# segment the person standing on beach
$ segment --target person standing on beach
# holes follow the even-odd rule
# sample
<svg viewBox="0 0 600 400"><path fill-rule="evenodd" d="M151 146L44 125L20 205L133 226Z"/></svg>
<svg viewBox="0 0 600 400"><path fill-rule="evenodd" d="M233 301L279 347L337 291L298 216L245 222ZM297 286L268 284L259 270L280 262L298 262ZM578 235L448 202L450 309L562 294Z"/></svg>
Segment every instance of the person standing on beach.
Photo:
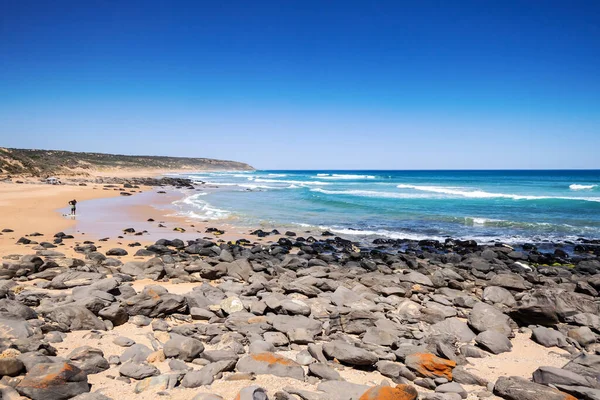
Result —
<svg viewBox="0 0 600 400"><path fill-rule="evenodd" d="M75 215L76 213L76 206L77 202L74 198L73 200L69 201L69 205L71 206L71 215Z"/></svg>

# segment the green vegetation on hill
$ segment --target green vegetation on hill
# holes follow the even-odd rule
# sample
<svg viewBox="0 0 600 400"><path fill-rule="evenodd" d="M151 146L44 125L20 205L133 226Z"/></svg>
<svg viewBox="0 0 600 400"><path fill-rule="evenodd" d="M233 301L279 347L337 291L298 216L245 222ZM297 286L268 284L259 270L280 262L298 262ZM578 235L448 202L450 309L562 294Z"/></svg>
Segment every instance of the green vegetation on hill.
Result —
<svg viewBox="0 0 600 400"><path fill-rule="evenodd" d="M200 170L252 170L253 168L248 164L232 161L200 158L154 156L137 156L65 151L0 148L0 173L16 175L28 175L44 177L50 175L77 175L98 170L123 169L152 169L175 170L179 169Z"/></svg>

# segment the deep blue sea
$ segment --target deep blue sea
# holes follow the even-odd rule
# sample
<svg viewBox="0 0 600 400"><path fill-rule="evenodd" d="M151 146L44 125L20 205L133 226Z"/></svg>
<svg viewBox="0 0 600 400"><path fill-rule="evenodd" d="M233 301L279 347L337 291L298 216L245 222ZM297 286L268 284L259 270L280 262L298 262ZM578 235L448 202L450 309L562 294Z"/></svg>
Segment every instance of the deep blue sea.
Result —
<svg viewBox="0 0 600 400"><path fill-rule="evenodd" d="M313 226L346 235L356 235L357 239L379 237L418 239L427 238L443 239L447 237L477 240L483 242L498 240L506 242L532 242L573 240L580 237L600 239L600 170L538 171L510 171L270 171L197 173L184 175L205 185L196 185L200 189L174 205L179 213L204 220L221 220L255 227L260 226L301 231Z"/></svg>

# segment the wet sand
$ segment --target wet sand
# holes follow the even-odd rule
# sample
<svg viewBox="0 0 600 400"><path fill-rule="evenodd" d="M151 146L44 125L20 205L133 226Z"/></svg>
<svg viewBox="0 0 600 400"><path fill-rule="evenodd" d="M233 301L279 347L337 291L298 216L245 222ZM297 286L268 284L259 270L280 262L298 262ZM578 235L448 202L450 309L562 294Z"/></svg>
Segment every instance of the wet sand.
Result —
<svg viewBox="0 0 600 400"><path fill-rule="evenodd" d="M133 255L137 249L155 242L159 239L171 239L191 240L204 237L214 240L233 241L244 238L260 243L268 243L276 240L281 236L270 236L266 238L259 238L249 235L250 230L246 227L241 227L222 221L216 222L185 217L177 215L172 203L196 192L191 190L177 190L173 188L143 187L139 189L126 189L132 196L122 196L119 188L106 188L100 184L91 184L80 186L74 184L58 185L50 185L30 180L23 184L0 182L0 230L7 229L14 231L0 234L0 255L31 253L34 245L15 244L22 236L38 242L53 242L55 233L62 232L75 237L52 249L70 257L81 256L72 249L85 241L93 241L102 252L117 247L128 249L129 255L119 258L124 261L134 259ZM73 199L77 199L77 216L71 218L68 202ZM209 226L224 230L226 234L220 235L205 232ZM126 228L133 228L137 234L123 233ZM29 236L39 232L41 236ZM128 247L138 243L142 246ZM173 229L183 228L185 232Z"/></svg>

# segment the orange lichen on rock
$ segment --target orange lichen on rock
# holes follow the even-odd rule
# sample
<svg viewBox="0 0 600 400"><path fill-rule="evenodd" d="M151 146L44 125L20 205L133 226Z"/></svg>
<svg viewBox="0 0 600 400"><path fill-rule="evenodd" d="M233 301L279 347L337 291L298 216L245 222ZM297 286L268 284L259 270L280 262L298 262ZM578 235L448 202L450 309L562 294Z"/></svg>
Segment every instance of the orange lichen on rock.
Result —
<svg viewBox="0 0 600 400"><path fill-rule="evenodd" d="M359 400L414 400L418 398L418 393L414 387L410 385L400 384L395 387L383 386L377 386L370 389L361 396Z"/></svg>
<svg viewBox="0 0 600 400"><path fill-rule="evenodd" d="M40 378L38 382L34 382L32 385L33 387L42 388L47 388L52 385L60 384L67 381L67 374L70 372L74 372L73 366L67 363L63 363L61 370L55 373L48 373ZM41 364L37 366L41 371L45 371L49 369L48 364Z"/></svg>
<svg viewBox="0 0 600 400"><path fill-rule="evenodd" d="M267 317L263 316L254 316L256 317L252 317L248 318L247 322L251 324L256 323L262 323L267 321Z"/></svg>
<svg viewBox="0 0 600 400"><path fill-rule="evenodd" d="M146 292L152 299L156 300L160 300L160 296L157 292L152 289L147 289Z"/></svg>
<svg viewBox="0 0 600 400"><path fill-rule="evenodd" d="M289 359L270 352L264 352L262 353L254 354L250 356L256 361L265 362L269 364L279 364L287 366L294 366L299 365L293 361Z"/></svg>
<svg viewBox="0 0 600 400"><path fill-rule="evenodd" d="M456 362L438 357L430 353L415 353L406 357L405 362L406 366L418 373L421 376L431 378L444 377L451 381L452 379L452 369L456 367Z"/></svg>

